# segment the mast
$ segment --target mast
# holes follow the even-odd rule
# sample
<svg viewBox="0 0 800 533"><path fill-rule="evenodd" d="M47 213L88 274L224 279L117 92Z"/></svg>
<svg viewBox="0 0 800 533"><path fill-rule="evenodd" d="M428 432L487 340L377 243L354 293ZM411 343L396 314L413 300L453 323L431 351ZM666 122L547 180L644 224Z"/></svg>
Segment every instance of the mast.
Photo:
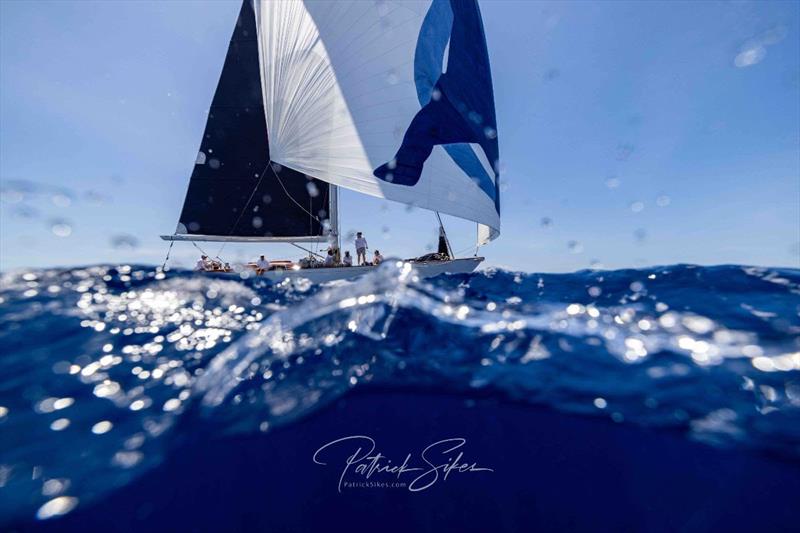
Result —
<svg viewBox="0 0 800 533"><path fill-rule="evenodd" d="M330 185L329 190L330 199L329 202L329 220L332 245L335 246L334 253L336 256L336 261L340 261L341 255L341 241L338 204L339 196L339 190L338 186Z"/></svg>

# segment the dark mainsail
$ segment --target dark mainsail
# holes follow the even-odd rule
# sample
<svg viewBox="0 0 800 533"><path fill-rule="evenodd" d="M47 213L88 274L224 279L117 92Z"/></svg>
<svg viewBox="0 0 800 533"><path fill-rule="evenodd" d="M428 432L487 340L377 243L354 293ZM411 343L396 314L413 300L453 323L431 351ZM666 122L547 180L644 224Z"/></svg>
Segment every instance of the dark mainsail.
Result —
<svg viewBox="0 0 800 533"><path fill-rule="evenodd" d="M228 50L224 65L212 103L197 159L190 181L175 237L202 240L322 240L324 232L322 221L328 217L331 189L328 183L270 162L269 142L263 104L255 16L251 0L244 0Z"/></svg>

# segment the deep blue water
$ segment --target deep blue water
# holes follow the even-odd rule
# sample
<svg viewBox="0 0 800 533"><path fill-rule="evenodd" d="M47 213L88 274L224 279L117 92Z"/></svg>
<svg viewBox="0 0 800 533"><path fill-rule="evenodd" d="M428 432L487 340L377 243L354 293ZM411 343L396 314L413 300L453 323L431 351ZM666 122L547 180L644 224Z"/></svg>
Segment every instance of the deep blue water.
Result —
<svg viewBox="0 0 800 533"><path fill-rule="evenodd" d="M403 267L392 264L352 283L271 285L260 280L207 276L135 266L95 266L78 269L21 271L1 274L0 293L0 529L33 530L207 531L296 530L605 530L626 531L791 530L800 520L796 502L800 489L800 270L732 266L704 267L677 265L638 270L591 271L554 275L491 271L419 281ZM395 466L410 452L417 467L424 447L447 438L464 437L463 458L493 471L454 472L420 493L408 490L415 474L376 473L368 480L350 470L345 481L404 482L404 487L337 487L351 444L328 448L324 466L313 461L314 452L328 442L350 435L367 435ZM441 461L452 461L457 452L441 452Z"/></svg>

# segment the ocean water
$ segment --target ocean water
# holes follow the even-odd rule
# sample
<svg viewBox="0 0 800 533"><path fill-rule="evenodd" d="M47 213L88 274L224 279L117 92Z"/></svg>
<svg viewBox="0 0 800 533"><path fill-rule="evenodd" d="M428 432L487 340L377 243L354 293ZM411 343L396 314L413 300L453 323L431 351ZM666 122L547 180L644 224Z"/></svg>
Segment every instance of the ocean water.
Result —
<svg viewBox="0 0 800 533"><path fill-rule="evenodd" d="M593 530L601 523L615 530L747 530L754 526L781 530L797 523L796 497L800 490L800 270L735 266L674 265L635 270L531 274L492 270L419 281L410 265L391 262L359 280L321 285L299 282L272 284L256 279L123 265L7 272L0 280L0 530L282 530L327 527L334 515L352 530L382 519L381 529L441 530L442 523L475 530L541 529ZM421 497L403 489L337 491L338 473L311 461L314 450L339 437L373 433L398 451L455 435L468 439L492 472L448 479Z"/></svg>

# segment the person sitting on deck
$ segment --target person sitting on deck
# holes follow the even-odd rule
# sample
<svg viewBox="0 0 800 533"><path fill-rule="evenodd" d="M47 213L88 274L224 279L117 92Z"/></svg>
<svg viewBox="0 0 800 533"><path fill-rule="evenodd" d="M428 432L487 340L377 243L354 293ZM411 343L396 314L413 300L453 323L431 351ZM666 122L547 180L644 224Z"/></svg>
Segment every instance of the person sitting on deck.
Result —
<svg viewBox="0 0 800 533"><path fill-rule="evenodd" d="M261 255L259 259L256 263L256 270L257 274L261 274L265 271L269 270L270 266L270 262L266 259L264 255Z"/></svg>
<svg viewBox="0 0 800 533"><path fill-rule="evenodd" d="M344 266L349 267L353 265L352 257L349 252L350 251L345 251L344 255L342 259L342 262Z"/></svg>
<svg viewBox="0 0 800 533"><path fill-rule="evenodd" d="M331 267L335 266L335 259L333 249L328 249L327 256L325 257L324 264L325 267Z"/></svg>
<svg viewBox="0 0 800 533"><path fill-rule="evenodd" d="M373 265L377 266L378 265L382 263L384 258L383 257L380 253L379 250L375 250L374 254Z"/></svg>
<svg viewBox="0 0 800 533"><path fill-rule="evenodd" d="M355 244L357 257L357 262L359 266L367 263L366 256L366 252L368 245L366 239L363 237L362 232L358 232L355 240Z"/></svg>
<svg viewBox="0 0 800 533"><path fill-rule="evenodd" d="M201 255L201 257L197 262L194 269L196 271L205 271L209 269L210 266L207 255Z"/></svg>

